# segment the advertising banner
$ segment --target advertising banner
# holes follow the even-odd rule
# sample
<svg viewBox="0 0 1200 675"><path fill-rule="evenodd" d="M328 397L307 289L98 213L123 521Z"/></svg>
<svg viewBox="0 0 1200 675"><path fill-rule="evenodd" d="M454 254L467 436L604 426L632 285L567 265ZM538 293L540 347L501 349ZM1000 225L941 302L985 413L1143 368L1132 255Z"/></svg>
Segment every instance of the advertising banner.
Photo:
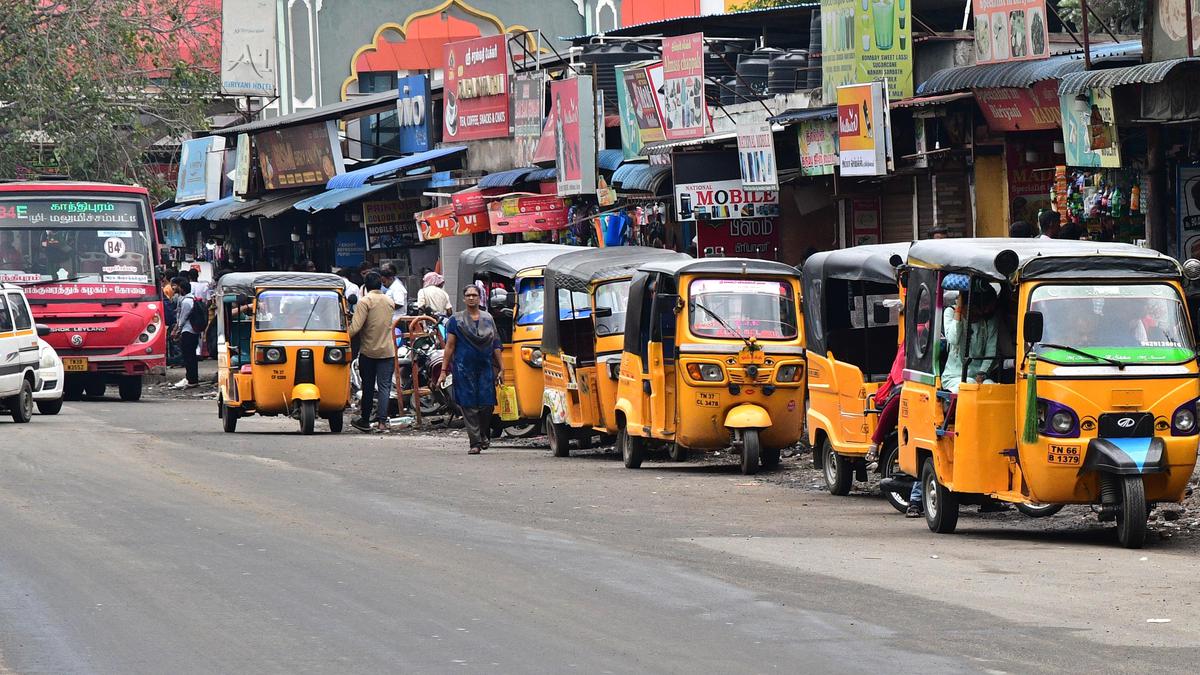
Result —
<svg viewBox="0 0 1200 675"><path fill-rule="evenodd" d="M744 188L740 179L675 184L678 221L690 221L700 219L724 220L763 217L774 217L779 215L778 190L757 190Z"/></svg>
<svg viewBox="0 0 1200 675"><path fill-rule="evenodd" d="M450 43L444 45L444 142L508 137L512 131L509 121L509 57L504 34Z"/></svg>
<svg viewBox="0 0 1200 675"><path fill-rule="evenodd" d="M239 134L237 138L233 191L235 196L240 197L246 194L249 190L249 180L251 169L250 161L251 157L251 143L249 134Z"/></svg>
<svg viewBox="0 0 1200 675"><path fill-rule="evenodd" d="M366 235L366 248L371 250L404 247L417 242L417 233L415 214L421 203L417 198L405 200L388 200L363 203L363 225Z"/></svg>
<svg viewBox="0 0 1200 675"><path fill-rule="evenodd" d="M554 135L556 142L557 193L561 196L581 194L594 194L596 187L596 135L592 80L591 76L585 75L570 79L551 82L551 106L555 119Z"/></svg>
<svg viewBox="0 0 1200 675"><path fill-rule="evenodd" d="M531 166L534 162L534 155L543 130L545 103L545 80L544 73L514 75L512 86L514 137L515 141L514 158L514 166L518 167Z"/></svg>
<svg viewBox="0 0 1200 675"><path fill-rule="evenodd" d="M700 221L696 226L697 245L700 257L739 257L774 260L778 259L780 244L780 232L773 218L757 218L751 219L716 220Z"/></svg>
<svg viewBox="0 0 1200 675"><path fill-rule="evenodd" d="M889 94L897 99L913 96L911 25L911 0L820 0L823 42L822 65L823 98L827 101L834 100L837 88L842 85L887 80Z"/></svg>
<svg viewBox="0 0 1200 675"><path fill-rule="evenodd" d="M225 144L225 137L215 136L203 137L182 142L175 197L175 201L180 204L215 200L219 198L220 176Z"/></svg>
<svg viewBox="0 0 1200 675"><path fill-rule="evenodd" d="M640 140L639 149L646 143L662 141L665 137L655 97L647 67L625 67L621 76L629 103L636 120L638 135Z"/></svg>
<svg viewBox="0 0 1200 675"><path fill-rule="evenodd" d="M665 135L668 140L696 138L704 136L708 127L708 117L704 94L703 33L696 33L682 36L664 37L662 41L663 60L662 64L663 86L661 113L665 129Z"/></svg>
<svg viewBox="0 0 1200 675"><path fill-rule="evenodd" d="M832 120L811 120L801 122L798 126L798 137L800 153L801 174L807 176L833 175L834 167L838 165L836 122Z"/></svg>
<svg viewBox="0 0 1200 675"><path fill-rule="evenodd" d="M457 216L453 203L426 210L415 214L418 236L421 241L429 241L447 237L465 235L489 231L489 220L486 213L474 213L463 216Z"/></svg>
<svg viewBox="0 0 1200 675"><path fill-rule="evenodd" d="M1190 258L1200 258L1200 164L1180 164L1177 170L1177 210L1180 248L1177 257L1180 261Z"/></svg>
<svg viewBox="0 0 1200 675"><path fill-rule="evenodd" d="M850 201L850 236L851 246L877 244L882 241L882 215L880 199L876 198L855 198Z"/></svg>
<svg viewBox="0 0 1200 675"><path fill-rule="evenodd" d="M1121 166L1119 143L1112 98L1110 89L1090 89L1086 96L1065 95L1060 98L1064 142L1066 147L1066 162L1068 166L1098 168L1116 168Z"/></svg>
<svg viewBox="0 0 1200 675"><path fill-rule="evenodd" d="M1021 220L1031 223L1037 222L1039 210L1051 208L1050 193L1046 188L1049 172L1045 171L1046 167L1028 163L1024 157L1028 151L1048 154L1048 149L1032 140L1024 142L1019 137L1009 136L1005 143L1005 155L1007 191L1009 206L1009 222Z"/></svg>
<svg viewBox="0 0 1200 675"><path fill-rule="evenodd" d="M451 197L453 206L457 215L463 215L487 212L487 205L484 193L478 189L470 189L454 193Z"/></svg>
<svg viewBox="0 0 1200 675"><path fill-rule="evenodd" d="M737 124L736 128L741 176L743 187L752 189L775 190L779 188L771 123L765 120L755 122L746 122Z"/></svg>
<svg viewBox="0 0 1200 675"><path fill-rule="evenodd" d="M633 159L640 156L641 148L643 144L640 135L636 108L626 83L626 66L618 66L614 68L616 84L616 94L620 124L620 131L622 152L625 159Z"/></svg>
<svg viewBox="0 0 1200 675"><path fill-rule="evenodd" d="M976 60L977 64L1045 58L1050 55L1046 0L972 0L972 11L974 15Z"/></svg>
<svg viewBox="0 0 1200 675"><path fill-rule="evenodd" d="M276 0L240 0L222 3L221 90L222 94L267 97L276 97Z"/></svg>
<svg viewBox="0 0 1200 675"><path fill-rule="evenodd" d="M283 188L324 185L334 176L344 172L344 164L335 121L277 129L254 135L258 153L258 161L266 190Z"/></svg>
<svg viewBox="0 0 1200 675"><path fill-rule="evenodd" d="M1151 5L1156 8L1151 12L1151 25L1147 27L1152 36L1149 44L1151 61L1161 61L1188 57L1187 40L1188 27L1187 14L1187 0L1157 0ZM1195 54L1200 55L1200 2L1191 0L1191 14L1193 49Z"/></svg>
<svg viewBox="0 0 1200 675"><path fill-rule="evenodd" d="M1057 79L1035 83L1031 89L1011 88L996 88L974 89L973 93L991 130L1000 132L1015 131L1049 130L1059 128L1061 124L1061 114L1057 91Z"/></svg>
<svg viewBox="0 0 1200 675"><path fill-rule="evenodd" d="M558 230L566 227L568 210L564 201L555 195L513 197L491 203L488 207L488 217L490 221L490 231L495 234Z"/></svg>
<svg viewBox="0 0 1200 675"><path fill-rule="evenodd" d="M427 75L414 75L399 78L397 84L398 93L397 110L398 136L399 150L403 153L414 153L428 151L431 146L431 127L432 117L430 106L432 101L429 82Z"/></svg>
<svg viewBox="0 0 1200 675"><path fill-rule="evenodd" d="M337 232L335 242L335 266L342 268L357 267L365 260L365 248L362 234L355 232Z"/></svg>
<svg viewBox="0 0 1200 675"><path fill-rule="evenodd" d="M890 131L887 127L887 106L882 83L876 83L842 86L837 89L838 138L840 173L844 176L875 176L888 174L887 150L890 143Z"/></svg>

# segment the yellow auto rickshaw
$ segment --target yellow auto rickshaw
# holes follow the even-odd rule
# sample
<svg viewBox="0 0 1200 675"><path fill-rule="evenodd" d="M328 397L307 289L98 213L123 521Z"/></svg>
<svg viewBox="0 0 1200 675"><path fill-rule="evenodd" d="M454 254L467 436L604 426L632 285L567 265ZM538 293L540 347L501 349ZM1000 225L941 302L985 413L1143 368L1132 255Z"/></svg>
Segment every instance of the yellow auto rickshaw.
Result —
<svg viewBox="0 0 1200 675"><path fill-rule="evenodd" d="M698 260L670 260L642 265L632 278L616 401L617 440L626 468L639 468L651 444L687 450L715 450L732 446L741 456L741 471L748 475L778 465L781 450L798 442L802 434L805 371L800 276L796 268L772 261L734 258L713 258Z"/></svg>
<svg viewBox="0 0 1200 675"><path fill-rule="evenodd" d="M505 383L515 388L519 420L506 423L510 432L522 435L537 433L541 426L543 381L540 345L542 337L544 301L543 267L553 258L564 253L580 250L580 247L539 243L518 243L468 249L461 254L459 261L459 277L460 287L477 280L485 286L487 309L494 318L502 345L502 359Z"/></svg>
<svg viewBox="0 0 1200 675"><path fill-rule="evenodd" d="M301 433L312 434L317 416L328 421L331 433L343 430L343 414L350 396L350 338L348 332L348 300L344 295L344 279L332 274L280 272L229 273L221 278L213 294L217 308L218 410L225 432L233 433L240 418L255 414L267 416L286 415L299 420Z"/></svg>
<svg viewBox="0 0 1200 675"><path fill-rule="evenodd" d="M816 467L822 470L828 490L835 495L849 494L854 478L866 482L869 470L867 456L884 402L876 399L876 392L887 379L903 334L899 313L902 291L897 273L907 254L908 243L859 246L814 254L804 262L804 310L808 374L807 432ZM898 450L894 432L881 445L875 471L887 479L898 469ZM907 509L909 495L884 492L890 504L902 511Z"/></svg>
<svg viewBox="0 0 1200 675"><path fill-rule="evenodd" d="M652 261L661 262L692 259L685 254L650 247L622 246L607 248L588 248L557 256L545 266L545 317L541 342L542 371L544 375L543 416L551 450L556 457L568 457L572 436L587 447L596 431L606 436L616 434L615 403L631 278L638 266Z"/></svg>
<svg viewBox="0 0 1200 675"><path fill-rule="evenodd" d="M1175 260L1147 249L1121 244L1052 240L956 239L918 242L909 249L905 306L906 366L899 418L900 467L919 479L928 528L944 534L955 530L960 505L989 498L1015 503L1092 504L1102 521L1115 521L1119 543L1132 549L1144 545L1149 504L1182 501L1197 459L1197 405L1200 389L1192 329L1182 291L1182 269Z"/></svg>

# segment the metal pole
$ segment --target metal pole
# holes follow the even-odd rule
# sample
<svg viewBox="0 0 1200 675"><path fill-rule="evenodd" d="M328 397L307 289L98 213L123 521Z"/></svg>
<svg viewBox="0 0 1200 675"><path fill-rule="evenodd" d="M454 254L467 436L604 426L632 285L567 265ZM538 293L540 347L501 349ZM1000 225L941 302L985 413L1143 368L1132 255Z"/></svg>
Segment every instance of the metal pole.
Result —
<svg viewBox="0 0 1200 675"><path fill-rule="evenodd" d="M1185 11L1187 31L1187 41L1188 57L1194 57L1194 43L1192 19L1192 0L1185 0Z"/></svg>
<svg viewBox="0 0 1200 675"><path fill-rule="evenodd" d="M1084 56L1085 66L1085 70L1091 70L1090 42L1088 20L1089 7L1087 0L1080 0L1082 19L1082 33ZM1190 16L1188 23L1190 29Z"/></svg>

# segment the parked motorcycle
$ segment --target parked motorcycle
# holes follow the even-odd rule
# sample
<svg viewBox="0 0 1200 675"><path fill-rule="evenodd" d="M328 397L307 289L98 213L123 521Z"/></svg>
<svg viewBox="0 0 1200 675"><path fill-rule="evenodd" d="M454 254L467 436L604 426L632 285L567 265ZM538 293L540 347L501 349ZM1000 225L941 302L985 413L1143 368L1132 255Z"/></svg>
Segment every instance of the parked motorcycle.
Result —
<svg viewBox="0 0 1200 675"><path fill-rule="evenodd" d="M417 317L409 324L409 330L397 338L397 366L400 370L400 386L402 392L408 392L407 409L412 410L420 409L422 416L440 415L450 411L453 405L448 394L435 386L443 368L444 340L444 319L426 314L417 314L415 306L410 306L410 315ZM357 356L351 363L351 400L357 405L361 397L361 378ZM421 388L427 392L419 397L414 390L413 375L414 361ZM391 399L398 402L400 393L393 387ZM396 403L393 412L399 413L402 406Z"/></svg>

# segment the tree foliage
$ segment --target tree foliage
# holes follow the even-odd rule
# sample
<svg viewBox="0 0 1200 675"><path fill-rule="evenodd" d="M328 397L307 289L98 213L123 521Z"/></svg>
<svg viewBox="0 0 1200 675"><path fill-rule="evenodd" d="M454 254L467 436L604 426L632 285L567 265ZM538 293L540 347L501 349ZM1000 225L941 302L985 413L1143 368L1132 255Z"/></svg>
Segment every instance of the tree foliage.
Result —
<svg viewBox="0 0 1200 675"><path fill-rule="evenodd" d="M1145 0L1088 0L1089 7L1095 14L1089 16L1089 33L1102 35L1104 30L1096 20L1097 16L1118 35L1135 35L1140 33ZM1082 13L1080 0L1059 0L1056 5L1064 20L1071 24L1072 29L1079 30L1082 26Z"/></svg>
<svg viewBox="0 0 1200 675"><path fill-rule="evenodd" d="M766 9L794 5L812 1L810 0L743 0L743 1L731 7L731 11L738 11L758 9Z"/></svg>
<svg viewBox="0 0 1200 675"><path fill-rule="evenodd" d="M190 0L10 0L0 12L0 179L53 169L77 179L142 184L161 196L174 177L157 174L146 160L163 139L177 139L205 126L205 109L211 104L216 87L216 65L219 58L219 3Z"/></svg>

